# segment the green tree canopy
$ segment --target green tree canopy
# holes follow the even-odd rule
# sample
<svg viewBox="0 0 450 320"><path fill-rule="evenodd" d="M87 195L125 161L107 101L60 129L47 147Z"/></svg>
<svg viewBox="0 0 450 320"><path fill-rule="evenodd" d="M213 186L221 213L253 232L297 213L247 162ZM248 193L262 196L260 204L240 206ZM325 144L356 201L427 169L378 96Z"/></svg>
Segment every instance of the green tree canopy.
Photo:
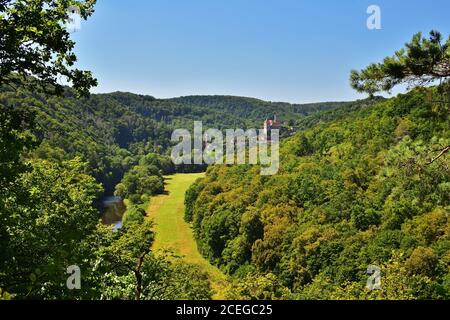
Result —
<svg viewBox="0 0 450 320"><path fill-rule="evenodd" d="M19 75L35 84L39 83L47 92L61 94L64 86L58 81L61 77L66 79L77 91L79 95L85 96L89 94L89 89L97 84L90 71L83 71L72 67L77 60L73 50L75 43L71 39L65 23L69 19L68 8L77 7L83 19L87 19L92 13L96 0L84 0L80 1L68 0L0 0L0 85L20 81L15 75Z"/></svg>
<svg viewBox="0 0 450 320"><path fill-rule="evenodd" d="M429 84L437 80L447 80L450 76L450 36L445 43L441 34L436 31L431 31L428 39L424 37L419 33L415 34L410 42L406 44L404 48L396 52L394 56L385 58L382 63L372 63L366 68L360 71L352 70L350 78L352 88L360 92L370 93L371 97L374 93L382 91L389 91L397 85L406 83L410 86L417 85L424 85Z"/></svg>

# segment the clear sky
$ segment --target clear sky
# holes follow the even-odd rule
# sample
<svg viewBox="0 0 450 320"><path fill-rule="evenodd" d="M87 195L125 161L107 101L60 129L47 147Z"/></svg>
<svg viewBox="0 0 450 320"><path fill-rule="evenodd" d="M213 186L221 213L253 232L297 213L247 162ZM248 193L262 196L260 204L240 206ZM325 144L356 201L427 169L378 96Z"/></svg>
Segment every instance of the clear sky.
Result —
<svg viewBox="0 0 450 320"><path fill-rule="evenodd" d="M78 67L91 70L100 82L94 92L126 91L151 95L160 98L188 95L217 94L248 96L273 101L283 101L299 103L325 101L349 100L363 97L350 88L348 79L350 70L362 68L371 62L377 62L401 47L418 31L428 32L433 29L440 30L447 38L450 31L450 0L215 0L98 0L95 13L88 21L83 21L80 30L71 35L77 43L76 50L79 60ZM369 30L366 25L368 5L377 4L381 9L382 30Z"/></svg>

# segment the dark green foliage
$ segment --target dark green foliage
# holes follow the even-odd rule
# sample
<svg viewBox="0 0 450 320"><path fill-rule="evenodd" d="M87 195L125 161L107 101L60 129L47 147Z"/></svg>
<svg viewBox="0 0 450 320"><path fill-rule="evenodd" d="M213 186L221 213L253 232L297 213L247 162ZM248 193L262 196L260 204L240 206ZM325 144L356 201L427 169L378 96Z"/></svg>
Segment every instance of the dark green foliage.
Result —
<svg viewBox="0 0 450 320"><path fill-rule="evenodd" d="M197 198L202 189L202 185L198 184L192 184L194 185L190 186L188 190L186 191L184 203L185 205L185 218L186 222L192 222L194 205L195 205L195 201Z"/></svg>
<svg viewBox="0 0 450 320"><path fill-rule="evenodd" d="M96 271L98 273L97 284L102 297L108 299L162 300L199 299L211 299L211 290L208 278L198 267L181 262L178 257L156 255L150 250L154 237L151 221L146 219L141 222L131 221L125 225L120 231L114 234L107 231L99 237L103 242L97 253L102 262Z"/></svg>
<svg viewBox="0 0 450 320"><path fill-rule="evenodd" d="M389 91L394 87L402 83L424 85L429 84L437 80L447 80L450 76L450 36L446 42L438 31L431 31L429 39L423 37L421 33L415 34L410 42L406 44L406 48L397 51L393 57L386 57L382 63L371 64L365 69L359 72L354 69L351 73L350 79L352 87L359 92L366 92L372 95L377 92L382 91Z"/></svg>
<svg viewBox="0 0 450 320"><path fill-rule="evenodd" d="M171 144L170 139L172 131L176 128L192 129L193 121L203 121L205 128L212 127L221 129L232 128L262 127L265 118L273 115L274 109L283 110L291 118L296 115L324 109L330 109L342 105L338 103L325 103L312 107L305 105L305 110L299 105L285 104L279 108L273 104L254 99L245 104L245 109L250 112L250 116L246 117L236 114L227 99L232 99L237 109L247 98L222 97L224 101L222 106L219 96L210 101L210 97L192 97L193 101L187 98L173 99L156 99L152 97L119 92L108 94L93 95L88 99L76 99L75 91L66 88L63 97L50 97L37 90L31 92L22 86L14 90L4 85L0 90L0 99L7 108L16 107L36 112L39 128L34 130L36 135L45 141L34 153L38 158L61 160L67 160L79 155L89 163L90 173L104 186L106 194L112 194L116 184L120 182L124 174L138 164L152 164L162 170L163 174L170 174L176 172L200 172L205 170L205 166L196 166L184 165L174 166L169 157ZM196 101L198 105L192 104Z"/></svg>
<svg viewBox="0 0 450 320"><path fill-rule="evenodd" d="M157 167L153 165L144 165L135 166L125 174L122 180L116 187L115 195L124 199L128 199L133 203L137 204L141 203L140 198L144 196L145 197L162 193L164 190L164 181L161 170Z"/></svg>
<svg viewBox="0 0 450 320"><path fill-rule="evenodd" d="M421 88L389 100L374 97L352 103L329 103L297 105L226 96L199 96L164 99L118 92L81 99L96 82L88 72L71 69L76 60L72 42L62 24L69 4L78 4L84 19L90 15L94 1L18 1L0 0L0 189L0 299L211 299L209 278L197 267L183 263L176 257L151 252L155 234L142 206L151 196L164 191L163 174L204 170L203 166L174 166L169 159L170 135L174 128L192 129L193 120L203 121L205 128L261 128L263 120L276 114L287 128L293 126L300 132L282 143L280 174L271 177L259 176L259 168L250 166L211 166L206 175L186 192L186 221L191 222L200 250L204 256L235 278L228 296L234 299L350 299L450 299L449 151L448 82L449 44L442 42L440 34L432 32L429 41L416 34L405 50L360 72L352 72L352 84L355 89L373 94L404 82L426 84L438 79L445 83L437 87ZM116 194L130 201L121 230L115 231L100 224L94 202L99 199L102 187L110 194L115 187ZM82 290L70 291L65 287L66 267L77 264L83 272ZM365 290L367 266L379 265L383 275L382 290ZM55 81L61 75L72 81L73 89L63 87ZM43 142L35 151L38 140Z"/></svg>
<svg viewBox="0 0 450 320"><path fill-rule="evenodd" d="M146 211L143 209L137 206L133 205L129 206L128 206L126 211L122 219L123 226L127 227L131 224L136 224L134 223L140 224L144 222L144 218L146 215Z"/></svg>
<svg viewBox="0 0 450 320"><path fill-rule="evenodd" d="M68 266L75 264L82 268L87 279L90 273L90 260L94 259L89 238L95 232L98 221L97 211L92 206L93 202L102 190L92 177L86 174L86 165L76 159L58 164L42 160L37 160L30 163L32 170L22 175L16 182L27 195L27 201L22 203L7 199L14 205L1 212L9 214L8 228L0 244L2 255L2 259L0 263L0 286L22 298L42 298L53 299L74 298L74 292L65 288L67 276L65 271ZM85 285L83 289L75 294L80 297L90 295L92 288Z"/></svg>
<svg viewBox="0 0 450 320"><path fill-rule="evenodd" d="M71 5L79 8L81 17L86 20L93 12L95 0L68 1L64 0L35 0L31 1L19 0L1 0L0 6L0 84L20 83L16 75L26 78L33 84L39 84L44 91L54 94L59 94L63 93L63 87L58 80L63 77L71 83L79 95L88 96L90 87L98 85L96 80L92 76L91 71L84 71L72 68L77 59L73 51L75 44L70 38L70 34L66 29L65 23L68 18L68 10Z"/></svg>
<svg viewBox="0 0 450 320"><path fill-rule="evenodd" d="M191 187L186 194L186 218L191 221L202 253L225 271L237 277L245 277L235 281L247 284L234 289L234 293L243 297L252 297L249 289L252 285L240 266L251 265L260 276L273 274L285 287L286 293L302 299L331 298L447 299L450 295L448 289L450 242L450 226L448 218L450 202L448 158L445 154L431 162L450 141L448 116L443 116L434 98L440 94L440 86L427 89L419 88L408 93L389 100L378 99L358 102L335 110L316 113L300 120L304 130L282 144L279 174L269 177L261 177L257 168L246 166L215 166L208 169L206 177ZM385 285L382 289L371 292L365 290L367 266L376 264L388 273L383 277ZM279 288L274 287L261 297L273 297L269 293L281 298Z"/></svg>
<svg viewBox="0 0 450 320"><path fill-rule="evenodd" d="M154 235L149 221L144 219L145 211L135 206L130 207L124 220L124 226L118 233L100 224L98 212L93 203L101 197L102 187L96 181L101 182L109 194L127 171L126 183L130 179L133 200L139 203L145 196L163 192L162 174L170 174L176 170L168 157L149 152L163 153L168 151L173 123L160 118L152 119L117 101L113 96L96 95L89 99L75 99L81 96L88 97L90 87L97 85L90 72L73 69L76 58L73 52L74 44L64 26L69 6L74 5L78 7L84 20L90 15L95 1L0 0L0 299L210 299L211 293L208 277L194 266L175 263L172 257L154 256L151 250ZM67 268L74 265L80 268L82 276L81 290L69 290L66 286ZM62 86L59 82L61 76L72 84L73 90ZM175 109L175 117L180 116Z"/></svg>
<svg viewBox="0 0 450 320"><path fill-rule="evenodd" d="M306 115L320 111L338 108L347 104L347 102L332 102L304 104L293 104L277 102L269 102L252 98L229 96L187 96L178 98L170 99L168 101L190 106L196 106L222 112L227 118L231 115L241 120L235 122L230 128L242 128L255 127L259 128L262 124L262 120L273 117L275 114L281 121L297 120L300 115ZM215 118L213 122L216 126L221 123L221 118Z"/></svg>
<svg viewBox="0 0 450 320"><path fill-rule="evenodd" d="M4 255L5 251L1 244L9 237L7 233L8 226L11 221L11 211L13 211L16 204L22 204L27 203L28 194L17 181L18 177L22 174L31 170L30 166L23 161L22 155L37 146L37 141L30 131L34 126L34 117L33 113L25 109L5 106L0 100L0 190L1 194L0 199L0 261L5 259Z"/></svg>

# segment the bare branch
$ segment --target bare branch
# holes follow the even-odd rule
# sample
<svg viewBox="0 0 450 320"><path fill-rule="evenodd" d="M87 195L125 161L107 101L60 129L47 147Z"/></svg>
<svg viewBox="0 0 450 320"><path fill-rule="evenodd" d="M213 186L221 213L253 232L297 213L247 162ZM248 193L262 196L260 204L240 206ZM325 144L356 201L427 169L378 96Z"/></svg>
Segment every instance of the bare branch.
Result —
<svg viewBox="0 0 450 320"><path fill-rule="evenodd" d="M430 165L440 158L450 150L450 145L447 146L435 157L427 164Z"/></svg>

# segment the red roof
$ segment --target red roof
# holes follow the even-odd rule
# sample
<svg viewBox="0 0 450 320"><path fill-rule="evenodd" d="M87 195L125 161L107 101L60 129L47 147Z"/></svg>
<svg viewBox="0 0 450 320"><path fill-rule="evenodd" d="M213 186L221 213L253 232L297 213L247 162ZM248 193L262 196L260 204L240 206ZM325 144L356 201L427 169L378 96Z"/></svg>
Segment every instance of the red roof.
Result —
<svg viewBox="0 0 450 320"><path fill-rule="evenodd" d="M280 122L272 120L267 120L267 125L272 126L277 126L281 125Z"/></svg>

